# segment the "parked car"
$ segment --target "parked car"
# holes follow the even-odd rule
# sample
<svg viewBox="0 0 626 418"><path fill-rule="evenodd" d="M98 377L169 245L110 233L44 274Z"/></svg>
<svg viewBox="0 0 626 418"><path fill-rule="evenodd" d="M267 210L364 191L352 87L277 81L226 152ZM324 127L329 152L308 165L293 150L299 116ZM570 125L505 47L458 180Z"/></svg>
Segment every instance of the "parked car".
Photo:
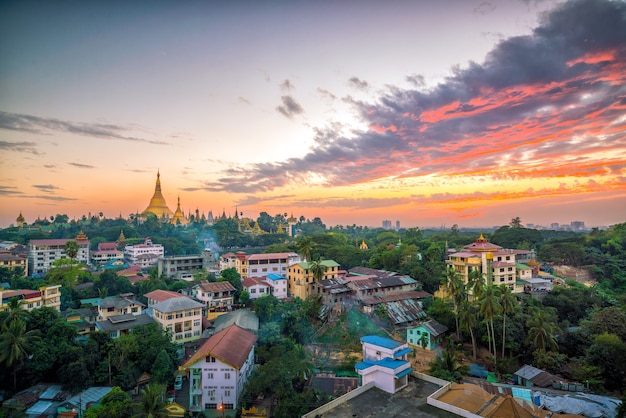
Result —
<svg viewBox="0 0 626 418"><path fill-rule="evenodd" d="M174 389L177 390L183 389L182 388L182 384L183 382L182 375L177 375L175 379L174 385Z"/></svg>

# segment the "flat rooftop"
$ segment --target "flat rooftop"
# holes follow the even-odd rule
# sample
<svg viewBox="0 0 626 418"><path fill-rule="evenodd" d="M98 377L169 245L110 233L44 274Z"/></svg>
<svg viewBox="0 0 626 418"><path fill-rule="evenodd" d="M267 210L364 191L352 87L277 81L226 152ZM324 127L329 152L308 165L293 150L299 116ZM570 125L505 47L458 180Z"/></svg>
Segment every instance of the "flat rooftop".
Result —
<svg viewBox="0 0 626 418"><path fill-rule="evenodd" d="M441 387L437 385L420 379L409 377L408 386L393 395L374 387L354 398L320 415L320 418L328 418L335 417L339 418L350 417L361 418L372 417L399 418L403 417L410 418L458 418L457 415L436 408L426 403L426 398Z"/></svg>

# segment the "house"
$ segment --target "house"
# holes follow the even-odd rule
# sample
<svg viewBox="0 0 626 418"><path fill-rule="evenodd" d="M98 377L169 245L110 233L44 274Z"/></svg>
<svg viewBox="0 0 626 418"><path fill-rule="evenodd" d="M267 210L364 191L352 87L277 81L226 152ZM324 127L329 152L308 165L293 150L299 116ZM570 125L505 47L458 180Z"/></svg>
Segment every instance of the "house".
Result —
<svg viewBox="0 0 626 418"><path fill-rule="evenodd" d="M89 240L82 231L73 239L41 239L29 241L28 262L29 263L28 270L31 274L45 274L55 261L68 257L65 252L65 246L68 241L75 241L78 245L79 249L75 258L76 262L88 264L89 260Z"/></svg>
<svg viewBox="0 0 626 418"><path fill-rule="evenodd" d="M556 381L561 381L562 379L543 370L534 367L530 365L525 365L513 374L515 380L518 385L529 387L537 386L545 388L551 386Z"/></svg>
<svg viewBox="0 0 626 418"><path fill-rule="evenodd" d="M283 299L287 298L288 293L287 288L288 281L286 277L281 274L270 273L265 276L265 281L271 284L273 289L272 295L279 299Z"/></svg>
<svg viewBox="0 0 626 418"><path fill-rule="evenodd" d="M517 280L528 279L528 274L532 275L532 269L528 271L528 263L534 264L536 257L535 252L531 250L507 249L492 243L481 234L474 242L464 246L462 250L451 252L446 262L449 267L453 268L467 285L471 271L478 271L484 279L487 284L506 285L515 293L522 292L524 288L523 283L518 284ZM443 293L443 288L439 290Z"/></svg>
<svg viewBox="0 0 626 418"><path fill-rule="evenodd" d="M361 338L363 357L363 361L356 364L355 369L362 379L362 386L374 381L376 387L388 393L395 393L408 385L408 376L412 371L406 355L412 351L405 343L377 336L365 336Z"/></svg>
<svg viewBox="0 0 626 418"><path fill-rule="evenodd" d="M247 255L243 252L236 253L226 253L220 257L220 269L235 268L242 278L253 277L262 277L271 274L277 274L285 276L287 274L289 266L303 261L297 253L290 252L286 253L273 253L253 254Z"/></svg>
<svg viewBox="0 0 626 418"><path fill-rule="evenodd" d="M234 303L235 287L230 283L226 281L220 282L214 282L202 281L186 289L186 294L192 296L208 308L230 308Z"/></svg>
<svg viewBox="0 0 626 418"><path fill-rule="evenodd" d="M69 323L77 327L79 336L85 336L95 329L95 323L97 319L97 310L90 308L77 308L73 309L71 308L67 310L60 313L65 319Z"/></svg>
<svg viewBox="0 0 626 418"><path fill-rule="evenodd" d="M347 286L353 290L355 299L359 300L363 300L374 297L383 297L390 294L397 294L416 290L419 284L416 280L408 276L393 272L362 267L356 267L349 270L349 274L344 277L348 282Z"/></svg>
<svg viewBox="0 0 626 418"><path fill-rule="evenodd" d="M151 292L144 294L147 300L148 308L149 308L158 303L169 299L176 298L183 296L181 293L166 290L158 289Z"/></svg>
<svg viewBox="0 0 626 418"><path fill-rule="evenodd" d="M214 253L209 249L205 249L201 254L193 255L168 256L158 258L157 265L158 275L179 280L192 281L194 273L204 270L208 272L218 272L218 264Z"/></svg>
<svg viewBox="0 0 626 418"><path fill-rule="evenodd" d="M254 363L254 346L257 339L256 335L236 325L232 325L211 336L179 369L188 370L189 386L189 411L196 412L207 410L228 410L232 412L238 406L243 389L253 369Z"/></svg>
<svg viewBox="0 0 626 418"><path fill-rule="evenodd" d="M186 296L180 295L179 297L166 299L151 306L152 316L157 323L164 329L168 330L174 343L180 344L200 338L202 331L202 304Z"/></svg>
<svg viewBox="0 0 626 418"><path fill-rule="evenodd" d="M315 280L311 268L312 263L306 262L300 262L289 267L287 275L288 279L288 293L290 296L297 297L303 300L307 298L312 292L312 284ZM339 264L333 260L321 260L320 262L325 269L322 279L334 279L338 277L339 269Z"/></svg>
<svg viewBox="0 0 626 418"><path fill-rule="evenodd" d="M323 305L327 307L331 310L339 313L343 311L344 306L351 300L352 290L346 286L347 282L345 279L338 277L339 278L326 279L320 280L311 284L311 294L319 296Z"/></svg>
<svg viewBox="0 0 626 418"><path fill-rule="evenodd" d="M2 267L13 270L20 268L22 269L24 277L28 276L28 258L27 254L21 253L16 252L11 250L0 249L0 267Z"/></svg>
<svg viewBox="0 0 626 418"><path fill-rule="evenodd" d="M244 279L243 280L243 288L248 291L251 299L253 300L258 298L262 296L269 295L273 293L273 286L269 283L265 281L261 278L255 277L249 277Z"/></svg>
<svg viewBox="0 0 626 418"><path fill-rule="evenodd" d="M105 265L115 260L123 260L124 256L124 251L117 249L117 243L113 242L103 242L98 244L97 250L91 252L91 260L93 264L101 265Z"/></svg>
<svg viewBox="0 0 626 418"><path fill-rule="evenodd" d="M43 286L36 290L29 289L9 290L0 289L0 312L7 309L9 301L13 298L18 298L20 301L20 306L24 309L28 311L45 306L53 308L60 312L61 300L61 293L60 291L61 285L53 285L49 286Z"/></svg>
<svg viewBox="0 0 626 418"><path fill-rule="evenodd" d="M113 339L132 333L133 329L139 326L150 324L156 322L148 314L127 314L112 315L103 320L96 321L95 326L97 330L108 334Z"/></svg>
<svg viewBox="0 0 626 418"><path fill-rule="evenodd" d="M96 305L98 309L98 320L102 321L111 316L116 316L128 314L135 315L141 315L145 306L144 304L136 300L134 295L131 293L121 295L118 297L110 297L97 300Z"/></svg>
<svg viewBox="0 0 626 418"><path fill-rule="evenodd" d="M143 244L130 245L126 245L124 251L124 259L131 265L136 265L141 267L142 269L156 266L158 258L164 256L164 247L160 244L154 244L151 239L152 238L147 237Z"/></svg>
<svg viewBox="0 0 626 418"><path fill-rule="evenodd" d="M430 320L415 327L409 327L407 330L407 340L408 344L430 350L432 350L440 346L443 342L444 336L448 329L446 326L435 320ZM422 335L424 338L426 345L425 347L422 346Z"/></svg>

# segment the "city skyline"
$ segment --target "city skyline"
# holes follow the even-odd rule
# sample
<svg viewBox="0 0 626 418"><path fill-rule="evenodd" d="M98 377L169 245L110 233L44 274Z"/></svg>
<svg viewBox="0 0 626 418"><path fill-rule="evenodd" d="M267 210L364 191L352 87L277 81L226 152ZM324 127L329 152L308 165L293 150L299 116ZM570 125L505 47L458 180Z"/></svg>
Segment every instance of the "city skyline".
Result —
<svg viewBox="0 0 626 418"><path fill-rule="evenodd" d="M626 222L626 2L605 0L549 1L369 1L165 2L82 2L70 0L50 3L7 1L0 6L0 228L14 223L20 211L29 223L40 217L66 213L71 218L102 212L109 218L144 211L151 198L158 170L166 203L174 211L179 197L184 214L195 211L234 214L236 208L253 219L261 212L319 217L328 225L380 226L383 220L400 221L401 227L451 225L462 227L506 225L516 216L525 224L546 225L582 221L589 227Z"/></svg>

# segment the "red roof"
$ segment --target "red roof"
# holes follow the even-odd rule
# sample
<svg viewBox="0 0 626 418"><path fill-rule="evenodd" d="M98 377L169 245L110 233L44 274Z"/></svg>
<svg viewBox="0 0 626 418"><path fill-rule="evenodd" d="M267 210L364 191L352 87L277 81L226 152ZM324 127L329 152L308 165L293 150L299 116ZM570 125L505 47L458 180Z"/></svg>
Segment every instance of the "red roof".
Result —
<svg viewBox="0 0 626 418"><path fill-rule="evenodd" d="M154 300L158 302L161 302L169 299L176 298L183 296L185 296L180 293L166 290L157 289L144 295L146 298Z"/></svg>
<svg viewBox="0 0 626 418"><path fill-rule="evenodd" d="M79 243L80 244L89 244L89 240L66 239L40 239L38 240L30 240L29 242L30 244L51 246L55 245L57 246L64 245L69 241L75 241Z"/></svg>
<svg viewBox="0 0 626 418"><path fill-rule="evenodd" d="M272 285L267 282L265 282L262 278L258 277L248 277L250 278L245 278L243 281L243 287L248 288L256 285L260 285L268 287L273 287Z"/></svg>
<svg viewBox="0 0 626 418"><path fill-rule="evenodd" d="M230 283L226 281L220 282L215 282L201 281L199 285L203 292L215 292L232 291L236 290L234 286Z"/></svg>
<svg viewBox="0 0 626 418"><path fill-rule="evenodd" d="M222 330L210 337L186 363L181 367L186 368L196 363L209 355L237 369L242 367L249 355L257 339L256 335L236 325L233 325Z"/></svg>

